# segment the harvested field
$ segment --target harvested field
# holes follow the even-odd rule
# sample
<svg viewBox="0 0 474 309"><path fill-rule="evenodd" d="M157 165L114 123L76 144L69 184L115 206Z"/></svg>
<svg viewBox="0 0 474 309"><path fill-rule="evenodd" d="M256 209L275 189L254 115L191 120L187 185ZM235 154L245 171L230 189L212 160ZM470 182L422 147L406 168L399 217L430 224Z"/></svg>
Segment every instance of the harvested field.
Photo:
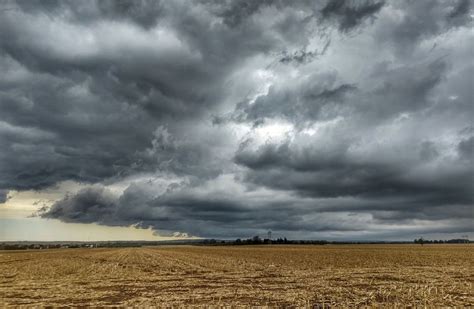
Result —
<svg viewBox="0 0 474 309"><path fill-rule="evenodd" d="M322 306L340 307L369 305L474 306L474 298L472 286L474 276L474 247L470 245L328 245L324 246L219 246L213 247L184 246L102 249L68 249L0 252L0 305L23 306L51 305L58 306L136 306L156 304L179 305L219 305Z"/></svg>

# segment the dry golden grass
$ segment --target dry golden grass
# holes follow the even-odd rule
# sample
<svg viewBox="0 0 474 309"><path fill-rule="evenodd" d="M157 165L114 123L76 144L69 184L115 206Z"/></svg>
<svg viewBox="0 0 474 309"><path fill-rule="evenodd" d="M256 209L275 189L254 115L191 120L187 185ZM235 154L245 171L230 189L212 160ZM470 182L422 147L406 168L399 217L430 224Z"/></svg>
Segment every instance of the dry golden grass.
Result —
<svg viewBox="0 0 474 309"><path fill-rule="evenodd" d="M391 306L474 306L474 296L472 292L474 247L470 245L329 245L325 246L284 246L194 247L188 246L106 249L71 249L28 251L0 251L0 306L39 306L43 305L64 306L132 306L165 305L246 305L336 307L354 307L378 305Z"/></svg>

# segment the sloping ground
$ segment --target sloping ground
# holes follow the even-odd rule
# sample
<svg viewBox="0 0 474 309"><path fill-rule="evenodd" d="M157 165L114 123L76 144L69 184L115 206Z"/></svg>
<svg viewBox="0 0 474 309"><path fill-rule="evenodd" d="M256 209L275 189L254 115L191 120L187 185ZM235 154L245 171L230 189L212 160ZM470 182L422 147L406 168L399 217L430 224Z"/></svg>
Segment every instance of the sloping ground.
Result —
<svg viewBox="0 0 474 309"><path fill-rule="evenodd" d="M400 245L368 245L328 246L285 246L193 247L189 246L103 249L73 249L0 252L0 305L23 306L51 305L56 306L132 306L159 304L213 305L260 305L333 306L389 305L474 306L474 296L472 286L474 275L474 245L434 245L430 246Z"/></svg>

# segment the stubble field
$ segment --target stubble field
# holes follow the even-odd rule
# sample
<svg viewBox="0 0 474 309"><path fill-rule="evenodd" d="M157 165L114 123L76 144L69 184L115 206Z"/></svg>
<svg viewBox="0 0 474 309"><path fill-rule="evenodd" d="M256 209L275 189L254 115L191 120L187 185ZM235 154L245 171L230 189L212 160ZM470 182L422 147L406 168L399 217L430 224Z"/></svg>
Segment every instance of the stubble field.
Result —
<svg viewBox="0 0 474 309"><path fill-rule="evenodd" d="M156 305L249 305L339 307L372 305L403 306L474 306L474 298L472 286L474 276L474 247L469 245L328 245L324 246L256 246L210 247L184 246L102 249L67 249L24 251L0 251L0 306L133 306Z"/></svg>

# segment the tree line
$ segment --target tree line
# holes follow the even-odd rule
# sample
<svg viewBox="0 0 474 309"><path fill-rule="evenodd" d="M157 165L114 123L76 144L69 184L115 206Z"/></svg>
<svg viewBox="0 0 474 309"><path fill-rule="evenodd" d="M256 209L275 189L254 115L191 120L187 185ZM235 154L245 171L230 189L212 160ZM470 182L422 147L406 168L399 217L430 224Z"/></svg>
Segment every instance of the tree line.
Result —
<svg viewBox="0 0 474 309"><path fill-rule="evenodd" d="M416 244L422 244L420 245L427 244L440 244L461 243L470 243L469 239L462 238L460 239L441 240L429 240L421 238L417 239L415 239L414 242Z"/></svg>

